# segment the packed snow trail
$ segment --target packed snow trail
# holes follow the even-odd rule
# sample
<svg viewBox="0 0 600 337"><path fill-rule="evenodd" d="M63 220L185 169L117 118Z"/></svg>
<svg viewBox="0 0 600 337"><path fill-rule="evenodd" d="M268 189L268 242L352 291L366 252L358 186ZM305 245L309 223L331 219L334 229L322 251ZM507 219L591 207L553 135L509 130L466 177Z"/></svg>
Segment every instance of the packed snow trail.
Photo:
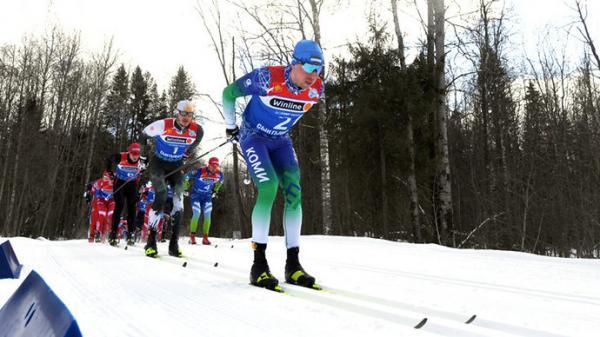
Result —
<svg viewBox="0 0 600 337"><path fill-rule="evenodd" d="M181 238L180 245L187 259L164 256L156 260L145 257L139 244L127 250L100 244L90 244L84 240L54 241L11 238L11 242L24 268L20 280L0 280L0 305L6 301L31 269L36 269L72 312L85 336L263 336L268 335L311 336L596 336L600 328L600 261L552 258L512 252L460 250L431 245L418 245L363 238L306 236L302 240L300 259L307 271L316 276L324 292L283 284L287 294L278 294L249 285L248 274L252 259L249 240L235 241L214 238L212 246L187 246L187 238ZM267 253L272 273L282 281L286 250L280 237L271 237ZM420 330L412 328L425 317L429 320ZM159 254L167 255L167 244L159 244ZM474 313L478 316L469 324L464 324Z"/></svg>

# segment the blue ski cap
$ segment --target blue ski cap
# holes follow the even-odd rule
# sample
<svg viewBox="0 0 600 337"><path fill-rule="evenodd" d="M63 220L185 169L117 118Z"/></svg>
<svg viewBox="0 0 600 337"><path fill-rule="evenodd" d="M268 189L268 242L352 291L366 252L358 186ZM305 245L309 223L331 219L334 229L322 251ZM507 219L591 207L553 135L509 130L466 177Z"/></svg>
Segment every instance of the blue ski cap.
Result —
<svg viewBox="0 0 600 337"><path fill-rule="evenodd" d="M319 45L315 41L311 40L300 40L296 45L294 49L292 57L296 61L302 63L306 63L322 67L324 64L324 58L323 53Z"/></svg>

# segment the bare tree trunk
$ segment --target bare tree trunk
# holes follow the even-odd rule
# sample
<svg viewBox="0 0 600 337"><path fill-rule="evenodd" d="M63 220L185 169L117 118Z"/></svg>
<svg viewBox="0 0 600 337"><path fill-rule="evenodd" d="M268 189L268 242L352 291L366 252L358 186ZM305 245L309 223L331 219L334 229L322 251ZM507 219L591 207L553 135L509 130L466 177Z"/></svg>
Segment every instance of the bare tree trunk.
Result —
<svg viewBox="0 0 600 337"><path fill-rule="evenodd" d="M412 111L404 111L408 115L406 130L407 143L410 161L409 166L408 182L410 203L411 225L412 223L414 237L416 242L422 242L420 221L419 214L419 203L415 164L416 160L413 126ZM397 0L390 0L393 14L395 32L398 43L398 51L400 58L401 68L405 73L406 67L403 37L399 22L397 7Z"/></svg>
<svg viewBox="0 0 600 337"><path fill-rule="evenodd" d="M108 86L107 81L110 72L116 61L116 57L113 53L113 42L112 38L105 46L103 53L96 61L91 75L93 81L92 96L93 102L91 110L92 114L88 128L92 132L88 146L88 155L85 164L85 170L84 183L90 182L91 176L91 171L93 155L97 134L97 126L103 99ZM86 205L83 199L81 199L79 210L79 219L83 218L85 213Z"/></svg>
<svg viewBox="0 0 600 337"><path fill-rule="evenodd" d="M5 187L8 180L7 178L9 165L10 161L6 160L3 164L2 177L0 187L0 208L1 206ZM3 224L4 229L3 234L5 236L10 236L9 229L9 223L7 219L8 218L4 218L0 224ZM12 147L12 141L13 137L7 133L8 139L7 151L6 154L11 153ZM7 129L8 131L8 126Z"/></svg>
<svg viewBox="0 0 600 337"><path fill-rule="evenodd" d="M21 188L20 193L19 200L16 207L16 211L17 211L14 222L15 222L15 230L14 235L18 236L22 236L22 230L23 220L22 215L27 213L27 210L23 209L23 203L25 194L27 190L27 187L29 175L28 176L27 171L24 176L22 184L23 188Z"/></svg>
<svg viewBox="0 0 600 337"><path fill-rule="evenodd" d="M438 219L441 229L443 238L442 242L455 246L454 234L448 237L449 232L452 228L452 205L451 182L448 147L447 120L447 111L445 101L445 93L446 89L445 76L445 15L444 0L434 0L435 26L435 71L436 105L435 110L437 114L438 131L436 142L437 151L438 160L437 158L438 196L439 201L438 210Z"/></svg>
<svg viewBox="0 0 600 337"><path fill-rule="evenodd" d="M214 50L218 58L222 73L226 84L228 85L235 80L235 61L236 57L235 48L235 37L232 37L231 48L231 68L229 71L226 61L226 57L225 37L222 29L221 12L217 1L213 1L212 6L214 10L212 13L212 18L216 31L210 27L205 7L197 0L196 11L200 16L205 29L211 39ZM234 200L233 215L234 223L231 229L239 231L244 236L251 232L246 230L245 231L243 217L243 206L241 194L240 183L239 154L238 145L234 143L232 146L233 170L233 189Z"/></svg>
<svg viewBox="0 0 600 337"><path fill-rule="evenodd" d="M582 26L583 30L579 29L580 32L583 37L585 42L591 50L593 56L596 63L597 68L600 69L600 57L597 51L593 40L589 32L588 27L586 22L587 12L584 13L584 9L582 9L580 0L575 0L575 3L580 22Z"/></svg>
<svg viewBox="0 0 600 337"><path fill-rule="evenodd" d="M531 165L530 171L527 179L525 192L524 199L525 202L524 207L522 224L521 245L521 251L525 252L525 242L527 230L527 218L529 210L530 194L532 174L533 174L533 165Z"/></svg>
<svg viewBox="0 0 600 337"><path fill-rule="evenodd" d="M325 126L327 113L326 106L326 98L324 94L319 101L322 101L318 105L319 127L320 160L321 162L321 188L322 210L322 232L326 235L331 234L332 230L331 186L330 175L329 145L329 141L327 130ZM320 18L319 18L322 1L313 0L309 0L312 12L312 24L316 42L321 46Z"/></svg>
<svg viewBox="0 0 600 337"><path fill-rule="evenodd" d="M17 188L22 188L22 186L19 186L17 181L18 177L21 158L21 153L25 127L21 126L17 140L17 145L16 149L13 169L12 180L12 186L10 194L6 219L7 224L13 229L11 234L16 235L17 225L16 223L11 223L13 220L12 216L15 209L15 200L16 196ZM25 114L25 112L21 111L20 114Z"/></svg>

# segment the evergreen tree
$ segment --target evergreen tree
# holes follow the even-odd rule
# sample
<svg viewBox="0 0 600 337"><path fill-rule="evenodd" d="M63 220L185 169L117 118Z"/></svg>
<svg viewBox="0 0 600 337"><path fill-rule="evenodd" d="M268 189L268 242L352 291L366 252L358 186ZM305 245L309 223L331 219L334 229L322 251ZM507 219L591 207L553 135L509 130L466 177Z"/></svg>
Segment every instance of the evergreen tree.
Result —
<svg viewBox="0 0 600 337"><path fill-rule="evenodd" d="M129 84L128 75L123 64L117 69L117 71L113 78L109 95L108 96L103 111L103 126L114 136L114 140L113 144L116 151L125 147L128 141L127 136L127 126L130 118L129 109Z"/></svg>
<svg viewBox="0 0 600 337"><path fill-rule="evenodd" d="M137 139L142 130L148 123L150 99L148 84L146 77L142 75L142 71L138 65L132 74L130 87L131 93L131 104L130 135L132 139Z"/></svg>
<svg viewBox="0 0 600 337"><path fill-rule="evenodd" d="M163 90L155 106L155 110L158 115L159 118L163 118L172 117L172 112L174 108L174 104L172 108L168 104L168 96L165 90Z"/></svg>
<svg viewBox="0 0 600 337"><path fill-rule="evenodd" d="M184 67L180 66L177 71L177 73L172 79L170 85L168 94L169 96L169 109L173 109L178 101L186 99L192 99L196 94L196 89Z"/></svg>

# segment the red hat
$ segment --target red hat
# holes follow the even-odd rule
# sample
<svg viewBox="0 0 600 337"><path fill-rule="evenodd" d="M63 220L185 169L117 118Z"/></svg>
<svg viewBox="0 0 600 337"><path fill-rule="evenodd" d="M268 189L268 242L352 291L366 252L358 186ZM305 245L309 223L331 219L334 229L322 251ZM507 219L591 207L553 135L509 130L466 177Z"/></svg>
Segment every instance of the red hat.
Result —
<svg viewBox="0 0 600 337"><path fill-rule="evenodd" d="M211 157L209 160L209 165L213 165L214 164L219 165L219 159L216 157Z"/></svg>
<svg viewBox="0 0 600 337"><path fill-rule="evenodd" d="M140 154L140 144L138 143L133 143L128 146L128 152L132 154Z"/></svg>

